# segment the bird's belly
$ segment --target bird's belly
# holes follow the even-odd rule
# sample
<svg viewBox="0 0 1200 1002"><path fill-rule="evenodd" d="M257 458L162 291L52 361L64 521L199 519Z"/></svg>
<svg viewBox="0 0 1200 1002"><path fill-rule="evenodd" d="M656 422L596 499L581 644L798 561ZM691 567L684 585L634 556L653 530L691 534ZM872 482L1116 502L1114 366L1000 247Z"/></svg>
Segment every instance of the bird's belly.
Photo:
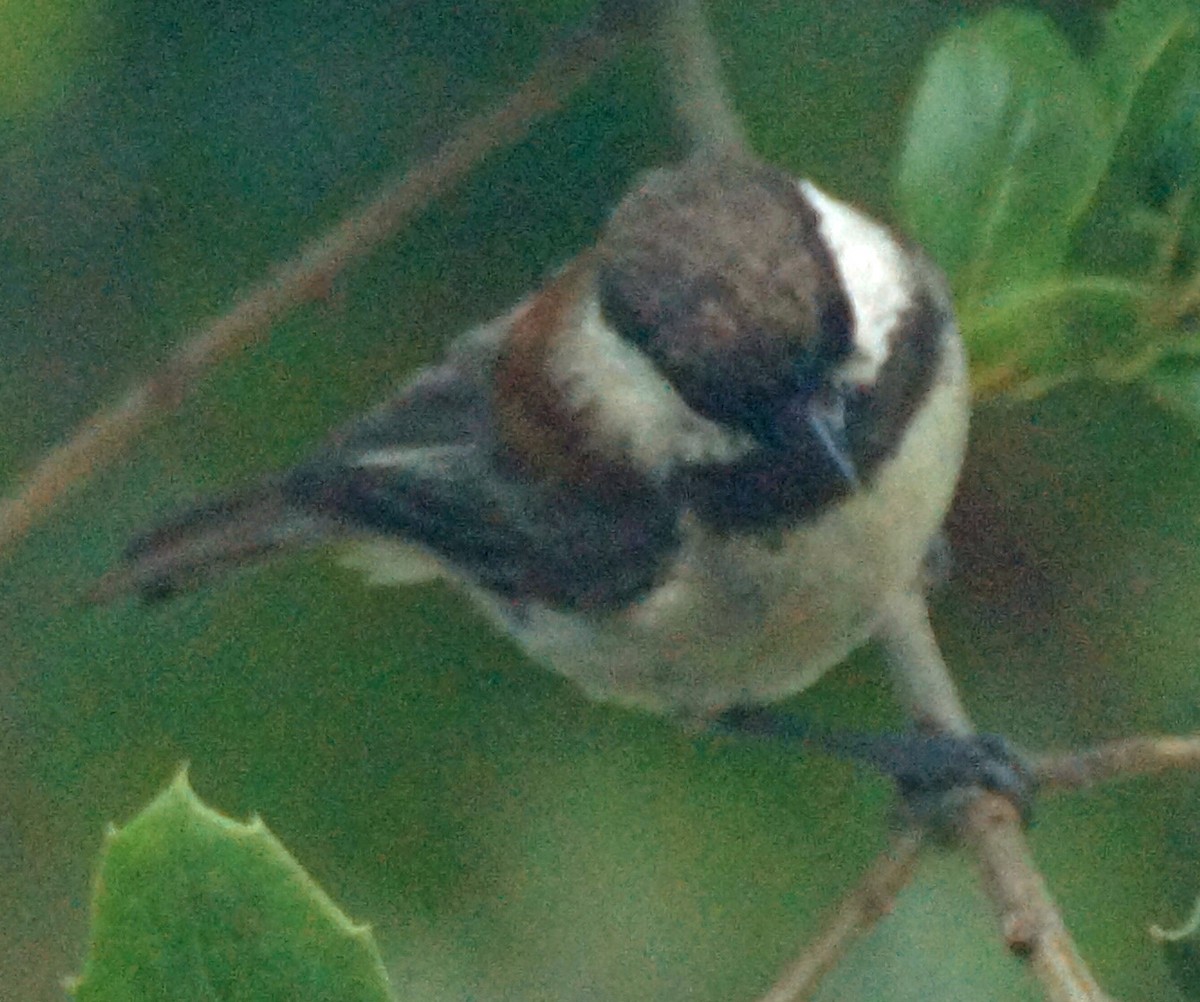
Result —
<svg viewBox="0 0 1200 1002"><path fill-rule="evenodd" d="M775 536L719 535L695 525L686 526L684 549L664 583L630 609L589 615L532 605L516 623L504 614L505 625L530 655L576 681L591 697L678 715L703 715L731 705L770 702L804 689L871 636L888 597L917 583L926 553L942 522L956 482L966 439L967 386L961 350L952 344L924 406L918 411L893 460L882 465L874 481L816 518Z"/></svg>

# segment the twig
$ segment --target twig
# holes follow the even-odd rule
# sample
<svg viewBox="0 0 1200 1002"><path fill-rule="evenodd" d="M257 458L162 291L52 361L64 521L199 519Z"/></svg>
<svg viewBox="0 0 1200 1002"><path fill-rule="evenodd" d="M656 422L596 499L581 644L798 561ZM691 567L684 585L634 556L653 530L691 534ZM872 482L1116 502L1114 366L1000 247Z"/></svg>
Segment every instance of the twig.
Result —
<svg viewBox="0 0 1200 1002"><path fill-rule="evenodd" d="M853 888L846 894L823 926L823 931L783 973L757 1002L802 1002L812 997L825 976L835 968L855 942L891 911L897 896L912 878L922 839L918 833L910 832L899 836L888 850L881 854Z"/></svg>
<svg viewBox="0 0 1200 1002"><path fill-rule="evenodd" d="M1052 790L1075 790L1108 780L1160 774L1171 770L1195 770L1200 767L1200 736L1143 736L1109 742L1083 751L1039 756L1034 764L1034 771L1041 787Z"/></svg>
<svg viewBox="0 0 1200 1002"><path fill-rule="evenodd" d="M1108 1002L1109 997L1102 991L1073 942L1028 849L1018 812L1007 799L985 792L970 804L963 819L964 839L978 861L985 889L997 910L1006 944L1014 954L1026 959L1051 1002ZM974 729L960 702L934 637L923 596L913 591L897 598L889 608L885 623L878 636L892 663L899 688L916 721L931 722L955 734L971 734Z"/></svg>
<svg viewBox="0 0 1200 1002"><path fill-rule="evenodd" d="M616 32L602 27L579 32L544 58L526 81L509 98L464 124L436 153L384 187L365 207L350 215L246 293L236 305L186 340L163 366L117 404L91 415L68 441L48 453L12 495L0 502L0 554L21 539L66 491L121 454L149 421L175 410L205 372L226 357L254 342L291 309L318 296L342 270L398 231L404 221L456 182L487 154L522 137L537 119L558 107L602 63L618 52Z"/></svg>
<svg viewBox="0 0 1200 1002"><path fill-rule="evenodd" d="M1028 959L1051 999L1093 1002L1107 998L1083 965L1024 843L1011 803L1001 798L985 794L969 807L965 838L979 862L983 881L998 911L1006 945L1016 955ZM921 842L910 832L883 853L830 914L820 933L757 1002L801 1002L814 996L818 986L858 940L891 911L895 899L912 875ZM1200 768L1200 736L1158 736L1120 740L1077 752L1038 756L1032 767L1041 792L1067 792L1105 781ZM931 707L948 723L964 724L956 709L957 695L939 705L941 688L927 679L914 685L912 678L901 683L910 695L923 700L933 694ZM927 639L918 634L896 639L902 646L892 648L893 658L902 649L906 658L923 649Z"/></svg>
<svg viewBox="0 0 1200 1002"><path fill-rule="evenodd" d="M659 35L674 96L674 112L694 149L713 151L743 150L747 145L743 128L730 100L720 72L720 62L713 38L707 28L699 0L663 0L659 24Z"/></svg>
<svg viewBox="0 0 1200 1002"><path fill-rule="evenodd" d="M1006 945L1015 956L1025 959L1051 1002L1111 1002L1082 959L1030 854L1016 808L1008 801L994 794L983 794L967 807L963 837L978 861L984 887L995 906Z"/></svg>

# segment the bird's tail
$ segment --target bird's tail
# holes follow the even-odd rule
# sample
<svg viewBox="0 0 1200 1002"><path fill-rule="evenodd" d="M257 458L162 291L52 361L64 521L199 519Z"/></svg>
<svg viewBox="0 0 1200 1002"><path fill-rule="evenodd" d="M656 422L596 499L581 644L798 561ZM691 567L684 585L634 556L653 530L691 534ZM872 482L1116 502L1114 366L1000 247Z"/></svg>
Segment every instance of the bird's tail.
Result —
<svg viewBox="0 0 1200 1002"><path fill-rule="evenodd" d="M233 569L258 562L280 552L312 546L329 537L334 526L328 520L302 510L289 502L278 479L269 479L238 492L197 504L133 540L124 552L121 565L108 572L96 584L88 597L101 603L129 594L148 600L164 599L194 588Z"/></svg>

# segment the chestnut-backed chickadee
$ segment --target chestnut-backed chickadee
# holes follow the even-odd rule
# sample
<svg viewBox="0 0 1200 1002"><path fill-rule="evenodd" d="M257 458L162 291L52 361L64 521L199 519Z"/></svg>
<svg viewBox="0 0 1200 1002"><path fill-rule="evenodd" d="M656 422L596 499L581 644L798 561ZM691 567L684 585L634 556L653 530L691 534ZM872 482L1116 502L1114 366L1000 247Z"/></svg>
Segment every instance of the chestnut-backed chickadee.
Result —
<svg viewBox="0 0 1200 1002"><path fill-rule="evenodd" d="M890 596L915 585L956 483L965 443L969 400L964 357L943 277L916 247L812 185L742 156L701 156L644 175L616 209L598 240L509 313L455 340L440 363L420 370L393 398L334 434L309 460L228 496L196 506L138 539L97 589L105 598L128 590L158 598L193 586L229 568L298 547L341 541L348 561L379 583L402 583L441 573L458 582L530 655L576 681L592 697L689 717L782 698L807 686L871 635Z"/></svg>

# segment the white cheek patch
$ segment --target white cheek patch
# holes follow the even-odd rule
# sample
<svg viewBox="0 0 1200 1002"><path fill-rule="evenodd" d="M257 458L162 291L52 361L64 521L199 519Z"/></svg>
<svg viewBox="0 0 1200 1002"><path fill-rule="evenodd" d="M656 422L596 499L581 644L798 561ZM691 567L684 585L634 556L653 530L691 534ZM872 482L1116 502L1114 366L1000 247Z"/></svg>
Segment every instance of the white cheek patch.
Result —
<svg viewBox="0 0 1200 1002"><path fill-rule="evenodd" d="M605 322L595 297L590 295L558 340L552 363L554 379L572 412L584 415L591 432L600 437L612 450L624 453L644 470L664 476L679 463L733 460L752 448L748 436L730 432L692 410L642 351L625 341Z"/></svg>
<svg viewBox="0 0 1200 1002"><path fill-rule="evenodd" d="M847 384L873 385L889 353L891 335L912 303L914 279L909 257L886 228L859 212L829 196L807 181L798 181L799 188L817 213L821 232L840 274L849 299L855 325L854 353L840 369L840 374Z"/></svg>

